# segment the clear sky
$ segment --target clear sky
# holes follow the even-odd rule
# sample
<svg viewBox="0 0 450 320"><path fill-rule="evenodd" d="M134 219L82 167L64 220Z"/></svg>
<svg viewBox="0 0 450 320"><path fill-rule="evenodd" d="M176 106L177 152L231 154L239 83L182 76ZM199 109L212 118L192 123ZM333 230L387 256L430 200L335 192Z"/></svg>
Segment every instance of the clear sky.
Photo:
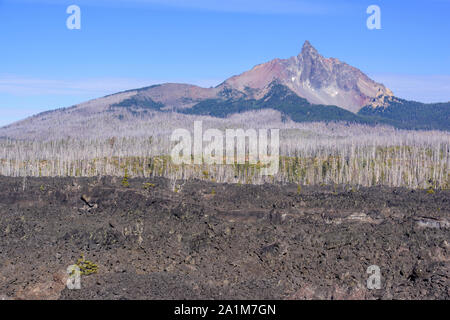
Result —
<svg viewBox="0 0 450 320"><path fill-rule="evenodd" d="M324 0L69 0L0 0L0 127L41 111L68 106L118 91L164 82L184 82L207 86L213 86L260 63L276 58L286 58L298 54L304 41L308 40L325 56L332 56L351 64L392 89L397 96L425 102L450 101L450 0L369 0ZM381 30L368 30L366 7L376 3L381 9ZM81 8L81 30L70 30L66 27L67 7L74 4Z"/></svg>

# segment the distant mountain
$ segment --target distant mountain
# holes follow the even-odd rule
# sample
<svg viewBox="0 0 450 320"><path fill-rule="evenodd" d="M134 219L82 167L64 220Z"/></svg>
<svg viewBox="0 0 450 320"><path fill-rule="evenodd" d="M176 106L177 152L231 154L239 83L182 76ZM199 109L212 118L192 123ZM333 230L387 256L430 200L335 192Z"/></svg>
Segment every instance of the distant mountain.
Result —
<svg viewBox="0 0 450 320"><path fill-rule="evenodd" d="M372 80L359 70L334 58L325 58L306 40L299 55L286 59L275 59L269 62L256 66L250 70L227 80L220 86L243 92L251 92L253 97L264 97L270 83L275 80L290 89L300 97L304 98L313 104L334 105L355 113L368 104L381 107L384 96L391 97L393 93L383 85Z"/></svg>
<svg viewBox="0 0 450 320"><path fill-rule="evenodd" d="M101 128L103 122L110 122L112 118L124 121L133 121L133 117L150 121L158 114L171 113L182 115L209 116L224 118L237 113L266 109L275 109L285 118L298 122L323 121L342 121L369 124L384 124L407 129L431 129L450 130L450 103L426 104L396 98L391 91L383 85L372 80L358 69L336 59L324 57L306 40L299 55L286 59L276 59L256 66L250 70L228 79L215 88L204 88L193 85L169 83L122 92L86 102L72 107L42 113L2 128L0 128L0 137L32 138L43 130L47 133L57 136L62 130L79 123L88 124Z"/></svg>
<svg viewBox="0 0 450 320"><path fill-rule="evenodd" d="M211 99L220 100L248 100L253 99L257 100L263 98L271 88L272 83L276 82L288 88L298 96L305 99L312 104L325 105L333 105L355 113L368 104L375 107L384 106L384 101L388 101L393 96L392 92L383 85L372 80L359 70L334 58L323 58L310 43L306 41L299 55L286 59L275 59L269 62L255 66L254 68L239 75L231 77L215 88L200 88L195 86L182 84L166 84L140 89L137 99L146 100L151 99L156 102L161 103L168 109L177 110L189 108L202 101Z"/></svg>

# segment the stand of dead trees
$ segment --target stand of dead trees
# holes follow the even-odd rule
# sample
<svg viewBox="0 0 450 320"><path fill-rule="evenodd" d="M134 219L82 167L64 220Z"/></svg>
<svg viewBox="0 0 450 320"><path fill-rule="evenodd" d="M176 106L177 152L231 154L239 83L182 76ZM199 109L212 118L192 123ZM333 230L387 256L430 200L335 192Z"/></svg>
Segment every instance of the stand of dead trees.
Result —
<svg viewBox="0 0 450 320"><path fill-rule="evenodd" d="M94 139L67 138L56 140L26 140L4 139L0 140L0 175L21 177L58 176L82 177L91 176L116 176L123 177L126 171L129 177L142 177L163 176L173 180L196 178L218 182L260 184L268 182L297 183L302 185L339 184L368 186L381 185L414 188L449 188L450 144L450 133L438 131L408 131L382 127L378 128L360 126L354 127L343 125L307 124L300 128L281 128L280 133L280 156L278 173L272 176L262 176L260 164L210 165L174 165L169 157L173 144L166 135L127 137L109 137Z"/></svg>

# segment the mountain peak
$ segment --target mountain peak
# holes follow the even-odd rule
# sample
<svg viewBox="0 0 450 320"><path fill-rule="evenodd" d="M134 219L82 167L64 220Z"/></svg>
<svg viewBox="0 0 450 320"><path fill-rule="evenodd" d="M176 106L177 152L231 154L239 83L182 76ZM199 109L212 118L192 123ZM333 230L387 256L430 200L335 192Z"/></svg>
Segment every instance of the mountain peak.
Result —
<svg viewBox="0 0 450 320"><path fill-rule="evenodd" d="M368 104L375 106L386 105L383 101L385 96L392 96L390 90L366 76L362 71L336 59L323 57L307 39L303 45L301 53L288 59L276 59L256 66L250 70L226 80L221 88L226 86L245 95L249 94L254 98L259 98L264 96L270 88L269 84L276 80L287 87L296 94L313 104L334 105L355 113Z"/></svg>
<svg viewBox="0 0 450 320"><path fill-rule="evenodd" d="M301 53L302 55L306 54L310 54L312 53L318 55L318 51L314 48L308 40L306 40L303 45Z"/></svg>

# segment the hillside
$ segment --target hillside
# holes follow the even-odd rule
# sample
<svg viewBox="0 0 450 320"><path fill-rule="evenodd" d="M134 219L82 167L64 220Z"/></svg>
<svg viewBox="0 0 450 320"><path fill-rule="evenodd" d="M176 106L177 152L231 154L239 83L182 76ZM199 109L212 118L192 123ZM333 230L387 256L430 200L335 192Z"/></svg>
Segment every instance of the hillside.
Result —
<svg viewBox="0 0 450 320"><path fill-rule="evenodd" d="M381 122L387 123L399 128L412 129L430 130L434 129L450 131L450 102L444 103L434 103L428 104L396 98L385 107L375 107L367 106L361 109L357 114L365 117L369 117L375 120L377 119Z"/></svg>

